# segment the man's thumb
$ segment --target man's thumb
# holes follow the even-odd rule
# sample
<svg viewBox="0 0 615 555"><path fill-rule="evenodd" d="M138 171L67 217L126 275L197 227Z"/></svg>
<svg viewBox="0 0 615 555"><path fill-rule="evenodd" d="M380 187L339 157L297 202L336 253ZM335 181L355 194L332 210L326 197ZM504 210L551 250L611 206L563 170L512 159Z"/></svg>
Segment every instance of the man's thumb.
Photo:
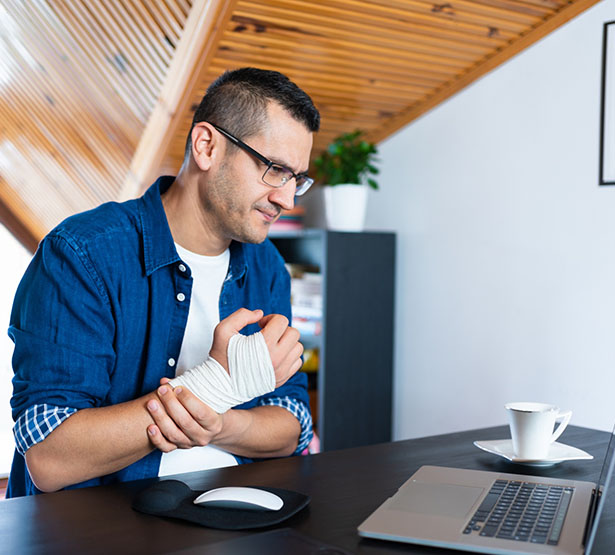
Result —
<svg viewBox="0 0 615 555"><path fill-rule="evenodd" d="M263 311L259 309L251 310L245 308L241 308L226 318L225 322L233 333L237 333L246 326L258 322L263 316Z"/></svg>

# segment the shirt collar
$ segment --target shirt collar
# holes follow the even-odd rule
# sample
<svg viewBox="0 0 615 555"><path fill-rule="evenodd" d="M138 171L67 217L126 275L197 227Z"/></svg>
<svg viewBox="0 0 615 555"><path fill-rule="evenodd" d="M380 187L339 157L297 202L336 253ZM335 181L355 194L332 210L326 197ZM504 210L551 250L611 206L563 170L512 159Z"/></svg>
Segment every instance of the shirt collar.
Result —
<svg viewBox="0 0 615 555"><path fill-rule="evenodd" d="M247 272L248 268L245 253L245 245L236 241L232 241L230 247L230 257L229 270L225 279L225 282L230 282L240 280L242 280ZM243 281L238 284L242 285Z"/></svg>
<svg viewBox="0 0 615 555"><path fill-rule="evenodd" d="M180 260L174 245L173 239L162 203L161 196L174 182L174 176L162 176L149 188L143 196L140 206L140 214L143 236L145 272L147 276L151 275L155 270Z"/></svg>
<svg viewBox="0 0 615 555"><path fill-rule="evenodd" d="M145 272L148 277L158 269L181 260L177 252L162 203L161 196L173 183L175 179L173 176L161 176L144 194L139 208L143 235ZM236 281L244 277L248 269L245 252L245 246L241 243L232 240L230 247L230 257L229 270L225 281Z"/></svg>

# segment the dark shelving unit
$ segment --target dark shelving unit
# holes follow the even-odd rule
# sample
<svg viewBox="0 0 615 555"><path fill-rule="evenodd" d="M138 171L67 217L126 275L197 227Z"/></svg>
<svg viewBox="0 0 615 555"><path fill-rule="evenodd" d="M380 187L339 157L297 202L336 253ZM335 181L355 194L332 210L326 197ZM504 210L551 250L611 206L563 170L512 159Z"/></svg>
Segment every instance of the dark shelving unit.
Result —
<svg viewBox="0 0 615 555"><path fill-rule="evenodd" d="M386 232L336 232L318 229L311 229L293 232L271 233L270 238L288 263L313 265L319 267L323 277L323 306L322 333L315 338L306 338L306 342L317 342L320 352L320 363L317 378L318 431L322 450L331 450L391 441L393 346L395 257L395 234Z"/></svg>

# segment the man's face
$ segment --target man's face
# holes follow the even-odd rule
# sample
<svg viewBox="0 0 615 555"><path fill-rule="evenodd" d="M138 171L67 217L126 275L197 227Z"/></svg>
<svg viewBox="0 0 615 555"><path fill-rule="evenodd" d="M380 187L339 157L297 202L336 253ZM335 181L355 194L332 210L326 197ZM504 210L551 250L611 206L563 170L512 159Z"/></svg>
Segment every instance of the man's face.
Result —
<svg viewBox="0 0 615 555"><path fill-rule="evenodd" d="M294 206L295 180L293 179L281 188L274 188L264 183L262 178L267 166L239 148L230 149L230 143L225 145L226 153L220 166L213 170L205 187L201 188L201 199L208 215L216 220L217 228L225 239L231 239L248 243L260 243L266 239L270 226L279 216L282 209L289 209ZM271 161L289 168L297 174L307 171L312 143L312 134L302 123L298 122L277 104L272 102L268 107L268 122L258 134L245 139L246 143Z"/></svg>

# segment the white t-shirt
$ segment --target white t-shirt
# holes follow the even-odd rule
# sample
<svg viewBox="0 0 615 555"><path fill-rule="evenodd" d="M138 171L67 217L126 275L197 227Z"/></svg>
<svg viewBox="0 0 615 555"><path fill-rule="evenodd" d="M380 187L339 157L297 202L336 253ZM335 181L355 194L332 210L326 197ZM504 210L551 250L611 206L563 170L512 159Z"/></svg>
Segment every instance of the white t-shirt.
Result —
<svg viewBox="0 0 615 555"><path fill-rule="evenodd" d="M220 320L219 313L219 299L223 283L228 271L230 256L228 249L218 256L206 256L193 253L176 244L176 248L181 260L191 268L193 283L187 324L176 368L176 375L180 375L185 371L199 364L208 358L213 340L213 332ZM180 473L236 465L238 461L229 453L213 446L206 446L189 449L178 449L162 455L158 476L164 476Z"/></svg>

